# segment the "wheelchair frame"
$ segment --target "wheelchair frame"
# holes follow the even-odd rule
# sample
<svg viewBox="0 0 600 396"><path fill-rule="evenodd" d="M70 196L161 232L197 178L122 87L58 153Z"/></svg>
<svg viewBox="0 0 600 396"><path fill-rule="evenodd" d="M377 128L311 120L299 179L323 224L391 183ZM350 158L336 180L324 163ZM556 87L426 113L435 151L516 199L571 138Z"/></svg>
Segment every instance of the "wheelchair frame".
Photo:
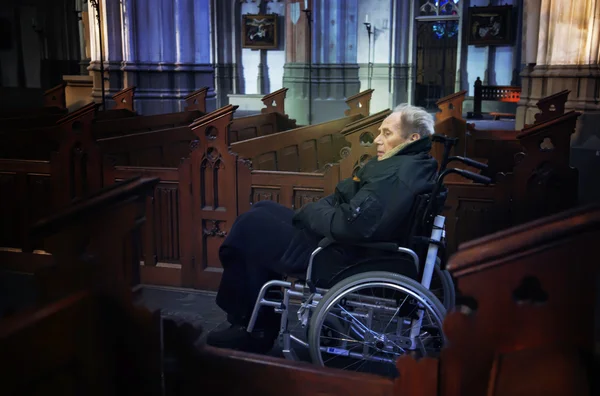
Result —
<svg viewBox="0 0 600 396"><path fill-rule="evenodd" d="M279 334L282 339L284 357L297 361L297 357L292 346L292 342L309 349L309 343L304 341L290 333L288 326L290 298L299 298L302 302L297 314L303 329L307 326L310 312L314 310L329 289L317 288L313 283L311 278L315 257L326 248L335 242L323 238L319 245L311 254L306 273L306 281L302 283L292 282L284 280L273 280L264 284L260 291L247 327L247 332L252 334L261 307L273 307L276 312L281 313ZM435 267L439 249L445 243L445 217L437 213L436 202L439 195L442 190L444 177L451 173L456 173L468 179L485 184L492 183L490 178L461 169L446 169L448 162L458 161L482 170L488 166L461 156L449 157L449 152L459 139L433 134L432 141L444 143L444 153L437 180L425 210L424 219L431 227L431 234L424 238L428 246L420 283L424 288L429 290ZM383 242L354 244L354 246L361 246L395 252L410 257L417 268L417 273L420 273L420 259L414 250L405 247L401 247L394 243ZM424 311L422 303L419 304L418 318L411 320L410 345L405 346L412 351L417 348L417 338L420 334ZM283 288L283 298L279 300L270 300L266 298L266 293L273 288ZM422 220L417 217L416 221ZM383 358L373 358L377 360Z"/></svg>

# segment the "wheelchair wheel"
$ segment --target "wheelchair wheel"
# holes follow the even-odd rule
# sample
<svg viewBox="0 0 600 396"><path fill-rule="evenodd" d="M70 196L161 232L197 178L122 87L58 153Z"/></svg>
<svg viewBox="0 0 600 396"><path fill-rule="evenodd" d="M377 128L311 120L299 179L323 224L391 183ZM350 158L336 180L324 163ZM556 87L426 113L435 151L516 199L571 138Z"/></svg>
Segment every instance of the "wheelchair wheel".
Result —
<svg viewBox="0 0 600 396"><path fill-rule="evenodd" d="M442 270L440 267L440 259L437 258L435 267L430 287L430 291L441 301L447 312L451 311L455 306L456 294L454 283L450 274L447 270Z"/></svg>
<svg viewBox="0 0 600 396"><path fill-rule="evenodd" d="M313 313L310 324L308 338L309 349L312 361L319 365L395 377L397 373L395 363L398 357L404 354L411 354L418 357L437 356L445 343L445 337L442 331L442 324L446 311L441 302L428 290L412 279L395 273L374 271L355 275L345 279L333 287L325 294Z"/></svg>

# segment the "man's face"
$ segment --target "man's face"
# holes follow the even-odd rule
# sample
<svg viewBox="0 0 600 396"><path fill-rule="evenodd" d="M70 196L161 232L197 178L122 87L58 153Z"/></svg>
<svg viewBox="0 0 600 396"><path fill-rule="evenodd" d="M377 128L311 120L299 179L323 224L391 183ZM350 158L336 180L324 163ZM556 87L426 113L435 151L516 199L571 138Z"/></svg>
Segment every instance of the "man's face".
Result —
<svg viewBox="0 0 600 396"><path fill-rule="evenodd" d="M374 141L377 147L377 156L381 157L394 148L408 141L411 142L419 139L419 135L410 131L403 131L400 120L401 113L393 113L383 121L379 129L379 134Z"/></svg>

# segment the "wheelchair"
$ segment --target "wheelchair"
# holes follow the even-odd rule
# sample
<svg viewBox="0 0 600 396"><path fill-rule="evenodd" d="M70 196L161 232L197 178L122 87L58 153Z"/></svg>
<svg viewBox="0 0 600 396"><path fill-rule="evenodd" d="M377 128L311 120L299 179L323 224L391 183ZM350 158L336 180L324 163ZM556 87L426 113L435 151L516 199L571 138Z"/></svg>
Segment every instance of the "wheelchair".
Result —
<svg viewBox="0 0 600 396"><path fill-rule="evenodd" d="M309 351L310 360L318 365L396 377L395 362L400 355L409 354L416 357L437 356L446 342L442 327L445 314L454 307L455 293L454 284L450 275L444 268L445 218L441 215L447 195L443 180L450 172L483 184L492 183L490 178L461 169L447 168L448 163L456 160L482 170L488 166L465 157L448 155L458 140L441 135L432 135L433 141L444 145L444 153L436 181L431 191L417 196L409 221L409 235L404 241L359 243L351 246L386 252L386 258L397 257L400 264L384 262L380 256L367 259L350 273L335 277L335 281L320 286L313 278L313 269L320 264L315 260L323 251L338 243L325 238L311 254L306 274L292 276L299 281L275 280L267 282L260 291L247 327L247 332L252 333L260 310L272 308L281 315L279 342L286 359L298 360L297 348ZM302 332L297 334L290 329L292 305L300 307L295 313Z"/></svg>

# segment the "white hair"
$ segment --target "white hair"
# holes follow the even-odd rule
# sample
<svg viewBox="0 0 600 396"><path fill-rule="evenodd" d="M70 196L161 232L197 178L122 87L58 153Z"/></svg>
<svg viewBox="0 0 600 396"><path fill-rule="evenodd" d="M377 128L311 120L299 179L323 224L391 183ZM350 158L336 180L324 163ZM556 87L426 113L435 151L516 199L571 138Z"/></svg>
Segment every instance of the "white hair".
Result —
<svg viewBox="0 0 600 396"><path fill-rule="evenodd" d="M417 133L422 138L430 136L434 133L434 117L423 108L406 104L400 104L393 110L392 114L396 113L400 113L400 124L398 129L404 132L406 138L407 136L413 133Z"/></svg>

